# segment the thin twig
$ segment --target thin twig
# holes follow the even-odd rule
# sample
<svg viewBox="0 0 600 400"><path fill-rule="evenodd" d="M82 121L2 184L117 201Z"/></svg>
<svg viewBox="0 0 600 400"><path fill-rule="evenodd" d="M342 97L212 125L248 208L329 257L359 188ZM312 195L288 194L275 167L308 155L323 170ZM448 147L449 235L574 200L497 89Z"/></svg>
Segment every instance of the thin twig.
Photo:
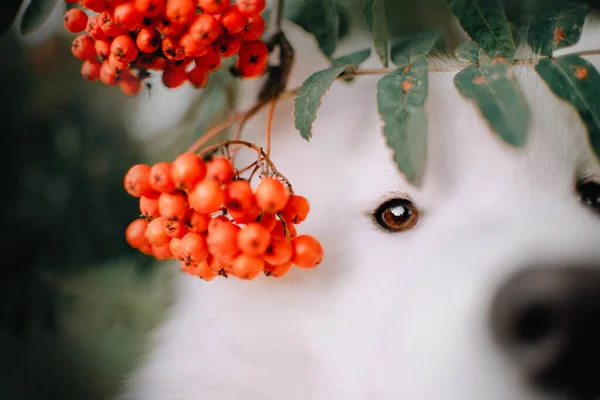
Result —
<svg viewBox="0 0 600 400"><path fill-rule="evenodd" d="M266 148L266 153L269 158L270 156L271 143L272 123L273 121L275 108L277 103L277 99L273 99L271 102L271 107L270 105L269 112L267 122L267 127Z"/></svg>
<svg viewBox="0 0 600 400"><path fill-rule="evenodd" d="M225 121L219 124L208 131L198 139L195 143L191 145L187 151L194 153L203 145L211 139L220 133L224 130L233 125L241 119L245 115L236 113L232 117Z"/></svg>

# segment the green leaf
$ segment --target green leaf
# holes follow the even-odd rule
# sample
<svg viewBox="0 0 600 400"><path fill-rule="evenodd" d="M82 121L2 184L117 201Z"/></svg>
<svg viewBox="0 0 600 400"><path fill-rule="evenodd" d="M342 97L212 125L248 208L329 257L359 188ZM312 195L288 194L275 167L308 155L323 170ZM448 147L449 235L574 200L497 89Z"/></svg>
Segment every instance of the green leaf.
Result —
<svg viewBox="0 0 600 400"><path fill-rule="evenodd" d="M347 66L336 66L316 72L309 77L303 84L296 95L294 112L295 116L295 126L299 131L301 135L305 140L309 141L312 136L312 126L316 118L318 109L320 107L322 98L326 92L337 78L344 72Z"/></svg>
<svg viewBox="0 0 600 400"><path fill-rule="evenodd" d="M301 9L296 13L296 23L308 32L314 35L318 43L320 48L327 57L331 58L336 48L339 36L339 24L340 24L337 0L304 0L301 5Z"/></svg>
<svg viewBox="0 0 600 400"><path fill-rule="evenodd" d="M512 61L515 53L515 47L511 31L505 13L498 0L445 0L446 4L456 17L463 28L471 38L485 53L491 57L504 57Z"/></svg>
<svg viewBox="0 0 600 400"><path fill-rule="evenodd" d="M600 160L600 97L597 92L600 87L600 73L593 65L581 57L573 54L551 59L542 59L536 67L538 73L556 95L574 106L588 128L591 146Z"/></svg>
<svg viewBox="0 0 600 400"><path fill-rule="evenodd" d="M441 31L437 28L430 28L412 35L406 36L393 41L391 47L391 57L394 64L403 67L412 64L413 61L420 56L425 56L431 52L441 35Z"/></svg>
<svg viewBox="0 0 600 400"><path fill-rule="evenodd" d="M48 18L58 2L58 0L31 0L31 2L24 13L20 28L21 33L25 35L32 32L37 28L44 23L47 18Z"/></svg>
<svg viewBox="0 0 600 400"><path fill-rule="evenodd" d="M460 61L470 63L478 63L482 54L482 52L478 45L474 41L469 40L460 44L455 50L454 53L455 57Z"/></svg>
<svg viewBox="0 0 600 400"><path fill-rule="evenodd" d="M540 6L535 15L531 23L528 34L528 42L534 52L543 55L551 56L555 50L575 45L580 40L585 19L589 10L588 4L572 3Z"/></svg>
<svg viewBox="0 0 600 400"><path fill-rule="evenodd" d="M474 101L492 128L505 142L518 147L523 146L527 140L530 123L530 112L528 104L517 82L513 77L511 67L507 63L498 61L489 61L478 66L474 65L466 68L457 74L454 81L456 86L462 95Z"/></svg>
<svg viewBox="0 0 600 400"><path fill-rule="evenodd" d="M428 64L425 57L419 57L409 66L398 69L382 78L377 84L377 98L379 111L384 123L383 131L388 143L394 154L394 159L400 170L411 184L419 185L423 178L427 156L427 118L423 108L428 94Z"/></svg>
<svg viewBox="0 0 600 400"><path fill-rule="evenodd" d="M364 11L364 13L369 29L373 34L374 43L375 49L381 61L383 66L387 68L389 65L389 40L387 23L386 18L385 4L383 0L366 0Z"/></svg>
<svg viewBox="0 0 600 400"><path fill-rule="evenodd" d="M373 33L374 20L373 13L373 4L374 0L366 0L365 3L363 10L363 14L365 18L367 26L370 32Z"/></svg>
<svg viewBox="0 0 600 400"><path fill-rule="evenodd" d="M332 64L336 65L352 66L356 67L358 66L369 58L371 54L371 49L366 49L361 51L360 51L344 56L339 57L332 60Z"/></svg>
<svg viewBox="0 0 600 400"><path fill-rule="evenodd" d="M0 3L0 35L2 35L8 31L14 22L15 19L22 4L22 0L2 0Z"/></svg>

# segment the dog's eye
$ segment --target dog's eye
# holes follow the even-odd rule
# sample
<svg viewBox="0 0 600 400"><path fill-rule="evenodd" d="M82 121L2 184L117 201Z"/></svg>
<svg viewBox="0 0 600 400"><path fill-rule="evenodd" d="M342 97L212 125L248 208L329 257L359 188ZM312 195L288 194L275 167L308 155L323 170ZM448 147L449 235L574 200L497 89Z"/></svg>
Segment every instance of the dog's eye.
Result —
<svg viewBox="0 0 600 400"><path fill-rule="evenodd" d="M382 204L374 214L374 218L379 225L390 232L399 232L409 230L415 227L419 220L419 214L418 210L413 203L405 199L392 199Z"/></svg>
<svg viewBox="0 0 600 400"><path fill-rule="evenodd" d="M597 212L600 213L600 184L595 182L589 181L579 183L577 189L580 197L580 201L585 205L590 207Z"/></svg>

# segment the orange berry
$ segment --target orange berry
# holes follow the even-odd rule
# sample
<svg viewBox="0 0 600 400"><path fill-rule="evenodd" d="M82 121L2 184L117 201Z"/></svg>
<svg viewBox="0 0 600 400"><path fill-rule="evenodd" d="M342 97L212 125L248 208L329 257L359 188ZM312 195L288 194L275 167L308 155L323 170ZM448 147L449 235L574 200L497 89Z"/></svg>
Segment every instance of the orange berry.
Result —
<svg viewBox="0 0 600 400"><path fill-rule="evenodd" d="M232 57L238 53L242 44L242 40L240 35L236 34L231 34L229 35L225 34L220 37L214 42L212 44L214 51L218 53L222 57Z"/></svg>
<svg viewBox="0 0 600 400"><path fill-rule="evenodd" d="M276 216L273 214L267 213L263 213L260 218L259 223L262 225L270 232L275 228L277 221Z"/></svg>
<svg viewBox="0 0 600 400"><path fill-rule="evenodd" d="M145 235L148 225L148 221L142 218L140 218L131 222L128 226L125 232L126 240L131 247L137 249L141 248L147 241Z"/></svg>
<svg viewBox="0 0 600 400"><path fill-rule="evenodd" d="M275 226L271 232L271 236L274 237L285 238L291 240L295 239L297 236L297 232L293 224L287 223L284 225L281 220L276 220Z"/></svg>
<svg viewBox="0 0 600 400"><path fill-rule="evenodd" d="M159 162L152 166L150 173L150 184L153 189L159 192L165 193L169 193L175 191L175 185L172 178L172 164L167 162Z"/></svg>
<svg viewBox="0 0 600 400"><path fill-rule="evenodd" d="M187 74L185 69L179 68L169 68L164 70L162 77L162 82L165 87L170 88L176 88L182 85L186 82L187 78Z"/></svg>
<svg viewBox="0 0 600 400"><path fill-rule="evenodd" d="M175 259L179 259L177 260L183 261L182 257L181 256L181 239L179 238L172 238L170 242L169 241L169 246L171 253Z"/></svg>
<svg viewBox="0 0 600 400"><path fill-rule="evenodd" d="M142 28L139 32L136 39L136 44L139 50L144 53L154 53L161 46L162 40L160 33L154 28Z"/></svg>
<svg viewBox="0 0 600 400"><path fill-rule="evenodd" d="M111 65L108 61L104 61L101 66L99 79L103 83L110 86L116 86L119 82L119 71Z"/></svg>
<svg viewBox="0 0 600 400"><path fill-rule="evenodd" d="M196 15L196 6L193 0L169 0L166 5L165 14L166 18L170 21L174 23L181 24L185 25L191 23Z"/></svg>
<svg viewBox="0 0 600 400"><path fill-rule="evenodd" d="M292 241L292 244L294 252L292 259L293 264L299 267L309 269L314 268L321 263L324 255L323 249L317 239L308 235L301 235Z"/></svg>
<svg viewBox="0 0 600 400"><path fill-rule="evenodd" d="M196 267L196 265L189 264L189 266L185 261L181 260L180 263L180 269L185 273L189 275L194 275Z"/></svg>
<svg viewBox="0 0 600 400"><path fill-rule="evenodd" d="M161 45L162 52L168 60L173 61L179 61L185 59L185 49L180 44L178 39L167 36L163 38Z"/></svg>
<svg viewBox="0 0 600 400"><path fill-rule="evenodd" d="M231 163L227 158L219 156L214 158L207 163L207 168L206 177L217 181L223 184L227 184L233 179L234 173L234 169Z"/></svg>
<svg viewBox="0 0 600 400"><path fill-rule="evenodd" d="M133 197L150 196L153 194L153 190L150 184L150 175L151 167L144 164L138 164L131 167L126 174L124 180L124 186L126 191Z"/></svg>
<svg viewBox="0 0 600 400"><path fill-rule="evenodd" d="M176 188L187 191L193 188L199 181L203 180L206 174L206 166L202 159L195 154L186 152L186 153L181 154L172 162L172 178Z"/></svg>
<svg viewBox="0 0 600 400"><path fill-rule="evenodd" d="M233 266L231 264L209 254L207 261L211 270L217 275L224 275L226 276L232 273Z"/></svg>
<svg viewBox="0 0 600 400"><path fill-rule="evenodd" d="M240 211L250 209L255 203L254 195L250 183L246 180L236 180L228 183L225 189L225 207L230 211Z"/></svg>
<svg viewBox="0 0 600 400"><path fill-rule="evenodd" d="M207 239L207 242L210 253L219 258L230 258L234 257L240 252L237 243L237 237L240 230L240 227L228 221L223 221L209 228Z"/></svg>
<svg viewBox="0 0 600 400"><path fill-rule="evenodd" d="M232 5L225 10L221 15L219 19L226 32L230 34L235 34L239 33L244 30L245 27L248 22L248 19L246 15L240 12L240 11L236 5Z"/></svg>
<svg viewBox="0 0 600 400"><path fill-rule="evenodd" d="M199 89L205 87L208 81L208 72L201 67L196 67L187 73L187 79L194 87Z"/></svg>
<svg viewBox="0 0 600 400"><path fill-rule="evenodd" d="M81 32L85 30L88 22L88 17L86 13L80 9L74 8L69 10L64 14L63 23L67 30L73 33L77 33Z"/></svg>
<svg viewBox="0 0 600 400"><path fill-rule="evenodd" d="M253 206L247 209L231 210L228 209L229 214L236 223L241 224L246 224L257 221L260 213L260 211L255 204Z"/></svg>
<svg viewBox="0 0 600 400"><path fill-rule="evenodd" d="M256 196L257 203L260 208L265 211L273 214L283 210L287 203L289 198L289 193L286 187L278 180L273 178L267 177L260 182L257 187L255 196Z"/></svg>
<svg viewBox="0 0 600 400"><path fill-rule="evenodd" d="M215 52L212 46L208 46L206 54L196 58L195 59L196 66L204 68L208 73L213 72L219 69L222 63L222 59L220 55Z"/></svg>
<svg viewBox="0 0 600 400"><path fill-rule="evenodd" d="M241 46L239 50L239 65L247 64L252 65L262 65L267 63L268 59L268 50L267 45L263 42L259 40L250 41L244 42Z"/></svg>
<svg viewBox="0 0 600 400"><path fill-rule="evenodd" d="M264 271L265 275L270 277L279 278L283 277L290 271L293 265L291 261L286 262L286 263L278 265L272 265L265 262Z"/></svg>
<svg viewBox="0 0 600 400"><path fill-rule="evenodd" d="M142 80L138 77L131 74L126 75L121 77L120 82L119 82L121 90L125 95L130 96L134 96L138 94L142 88Z"/></svg>
<svg viewBox="0 0 600 400"><path fill-rule="evenodd" d="M216 227L220 224L224 222L227 223L231 222L227 217L223 215L218 215L220 216L214 216L216 217L210 219L207 230L210 233Z"/></svg>
<svg viewBox="0 0 600 400"><path fill-rule="evenodd" d="M183 220L186 216L189 209L189 205L187 195L180 191L177 191L169 193L163 192L158 199L158 206L161 216L171 220Z"/></svg>
<svg viewBox="0 0 600 400"><path fill-rule="evenodd" d="M208 231L208 227L211 220L210 215L200 213L193 209L191 209L188 213L185 221L187 229L190 231L198 233L205 233Z"/></svg>
<svg viewBox="0 0 600 400"><path fill-rule="evenodd" d="M120 26L129 31L135 30L138 26L142 24L143 14L138 11L133 3L129 2L126 2L118 5L114 8L113 17L114 21Z"/></svg>
<svg viewBox="0 0 600 400"><path fill-rule="evenodd" d="M285 207L281 212L282 217L286 222L295 224L299 224L303 222L307 217L309 213L310 209L310 205L307 199L301 196L291 195Z"/></svg>
<svg viewBox="0 0 600 400"><path fill-rule="evenodd" d="M147 17L158 17L164 12L166 4L166 0L135 0L134 3L136 9L140 12Z"/></svg>
<svg viewBox="0 0 600 400"><path fill-rule="evenodd" d="M250 255L257 256L263 255L268 248L271 240L270 233L263 226L258 223L249 223L238 233L237 240L237 244L240 250L245 253Z"/></svg>
<svg viewBox="0 0 600 400"><path fill-rule="evenodd" d="M218 20L213 16L206 13L198 15L190 26L189 33L195 40L205 45L211 44L213 42L223 33L223 29Z"/></svg>
<svg viewBox="0 0 600 400"><path fill-rule="evenodd" d="M233 268L232 270L232 274L240 279L247 280L253 280L263 271L264 267L264 261L261 257L253 256L246 254L241 254L236 257L232 264Z"/></svg>
<svg viewBox="0 0 600 400"><path fill-rule="evenodd" d="M108 8L108 3L104 0L81 0L81 6L95 12L101 12L107 8Z"/></svg>
<svg viewBox="0 0 600 400"><path fill-rule="evenodd" d="M251 41L259 39L263 35L265 28L265 22L263 18L258 14L251 14L247 16L247 22L243 30L240 34L243 41Z"/></svg>
<svg viewBox="0 0 600 400"><path fill-rule="evenodd" d="M170 249L170 243L169 243L159 246L152 246L152 254L157 260L162 261L168 260L174 258Z"/></svg>
<svg viewBox="0 0 600 400"><path fill-rule="evenodd" d="M159 217L149 222L147 229L145 233L145 236L149 243L155 246L160 246L168 243L171 239L168 235L164 227L165 223L165 219L163 217Z"/></svg>
<svg viewBox="0 0 600 400"><path fill-rule="evenodd" d="M100 76L100 72L102 65L100 62L93 60L87 60L83 62L80 72L83 78L89 81L93 81L98 80Z"/></svg>
<svg viewBox="0 0 600 400"><path fill-rule="evenodd" d="M266 7L266 0L238 0L237 5L240 11L245 14L260 14Z"/></svg>
<svg viewBox="0 0 600 400"><path fill-rule="evenodd" d="M138 54L138 50L136 45L132 38L126 34L118 36L112 41L111 46L111 53L116 59L120 61L129 63L135 60Z"/></svg>
<svg viewBox="0 0 600 400"><path fill-rule="evenodd" d="M140 196L139 206L140 210L142 216L148 220L152 220L161 216L159 211L158 204L158 199L152 197Z"/></svg>
<svg viewBox="0 0 600 400"><path fill-rule="evenodd" d="M108 63L111 68L119 72L121 72L129 69L129 63L120 61L118 60L111 54L108 58ZM119 75L119 81L121 81L123 77Z"/></svg>
<svg viewBox="0 0 600 400"><path fill-rule="evenodd" d="M183 24L174 23L166 19L162 19L157 26L158 30L166 36L174 38L178 38L185 32L187 25Z"/></svg>
<svg viewBox="0 0 600 400"><path fill-rule="evenodd" d="M166 232L169 237L174 238L181 238L188 233L188 229L183 221L176 220L164 219L164 227Z"/></svg>
<svg viewBox="0 0 600 400"><path fill-rule="evenodd" d="M203 235L193 232L189 232L181 239L180 250L180 255L187 265L196 265L206 260L209 254L206 237Z"/></svg>
<svg viewBox="0 0 600 400"><path fill-rule="evenodd" d="M214 15L215 14L220 14L224 12L229 6L231 0L197 0L197 4L201 9L205 13Z"/></svg>
<svg viewBox="0 0 600 400"><path fill-rule="evenodd" d="M95 47L96 53L102 60L107 59L110 55L110 47L112 42L111 38L107 40L95 40Z"/></svg>
<svg viewBox="0 0 600 400"><path fill-rule="evenodd" d="M93 39L85 33L76 37L73 41L71 47L71 51L73 55L77 58L81 60L90 60L95 58L96 54L94 43L94 39Z"/></svg>
<svg viewBox="0 0 600 400"><path fill-rule="evenodd" d="M105 9L99 16L99 21L98 23L100 27L105 34L110 37L114 37L126 34L126 29L117 24L112 15L111 11Z"/></svg>
<svg viewBox="0 0 600 400"><path fill-rule="evenodd" d="M265 253L263 255L264 260L269 264L274 265L278 265L286 263L292 259L293 253L293 248L292 243L288 240L284 238L277 237L273 237L270 242Z"/></svg>
<svg viewBox="0 0 600 400"><path fill-rule="evenodd" d="M220 183L214 180L205 180L198 183L189 194L189 200L190 206L200 213L205 214L210 214L219 210L222 206L225 200L225 196Z"/></svg>
<svg viewBox="0 0 600 400"><path fill-rule="evenodd" d="M209 47L207 45L203 44L195 39L191 34L184 34L179 40L179 44L183 49L186 57L199 57L205 55L207 52Z"/></svg>
<svg viewBox="0 0 600 400"><path fill-rule="evenodd" d="M195 275L202 279L206 281L210 281L214 279L217 275L212 270L207 261L202 261L201 263L197 265L195 269L194 274Z"/></svg>
<svg viewBox="0 0 600 400"><path fill-rule="evenodd" d="M88 22L86 27L86 31L93 39L98 40L107 40L108 36L102 31L100 24L100 19L98 14L89 17Z"/></svg>
<svg viewBox="0 0 600 400"><path fill-rule="evenodd" d="M267 67L267 63L261 64L254 64L239 62L242 60L238 58L238 62L236 66L236 73L242 77L246 79L250 79L258 77L264 74Z"/></svg>

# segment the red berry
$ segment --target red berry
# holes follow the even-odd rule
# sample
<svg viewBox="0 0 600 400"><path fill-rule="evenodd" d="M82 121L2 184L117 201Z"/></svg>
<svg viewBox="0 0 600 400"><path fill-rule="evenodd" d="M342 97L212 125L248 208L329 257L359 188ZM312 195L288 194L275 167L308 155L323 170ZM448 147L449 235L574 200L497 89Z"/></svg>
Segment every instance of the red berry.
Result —
<svg viewBox="0 0 600 400"><path fill-rule="evenodd" d="M241 251L247 254L257 256L262 256L267 250L271 240L270 233L263 226L258 223L249 223L238 233L237 240L237 245Z"/></svg>
<svg viewBox="0 0 600 400"><path fill-rule="evenodd" d="M237 5L240 11L245 14L260 14L266 7L266 0L238 0Z"/></svg>
<svg viewBox="0 0 600 400"><path fill-rule="evenodd" d="M289 261L285 263L277 265L272 265L265 261L264 272L266 276L276 278L280 278L286 275L290 271L293 266L293 262Z"/></svg>
<svg viewBox="0 0 600 400"><path fill-rule="evenodd" d="M314 237L307 235L297 236L292 243L294 252L292 259L293 264L299 267L310 269L314 268L321 263L324 255L323 249L318 241Z"/></svg>
<svg viewBox="0 0 600 400"><path fill-rule="evenodd" d="M145 235L146 239L154 246L161 246L169 243L170 239L164 227L165 223L165 218L160 217L151 221L148 225Z"/></svg>
<svg viewBox="0 0 600 400"><path fill-rule="evenodd" d="M186 217L186 225L187 229L193 232L200 233L206 233L208 230L209 224L211 221L210 215L206 214L202 214L193 209L191 209Z"/></svg>
<svg viewBox="0 0 600 400"><path fill-rule="evenodd" d="M223 35L213 43L213 49L222 57L229 57L233 56L239 52L242 42L240 35Z"/></svg>
<svg viewBox="0 0 600 400"><path fill-rule="evenodd" d="M100 24L100 19L98 14L89 17L88 22L86 27L86 31L93 39L98 40L108 40L108 36L102 31Z"/></svg>
<svg viewBox="0 0 600 400"><path fill-rule="evenodd" d="M103 11L109 7L107 1L105 0L81 0L81 4L83 8L86 8L98 13Z"/></svg>
<svg viewBox="0 0 600 400"><path fill-rule="evenodd" d="M237 255L240 250L237 243L237 238L240 231L240 227L228 221L222 221L208 231L207 242L210 253L221 259L231 259Z"/></svg>
<svg viewBox="0 0 600 400"><path fill-rule="evenodd" d="M136 39L136 44L139 50L144 53L154 53L160 46L162 41L160 33L154 28L142 28L139 32Z"/></svg>
<svg viewBox="0 0 600 400"><path fill-rule="evenodd" d="M288 240L284 238L278 237L272 237L270 242L263 256L264 260L268 263L272 265L278 265L286 263L290 261L293 255L293 248L292 243Z"/></svg>
<svg viewBox="0 0 600 400"><path fill-rule="evenodd" d="M159 261L165 261L174 258L171 252L170 247L170 243L169 243L159 246L153 246L152 249L152 255Z"/></svg>
<svg viewBox="0 0 600 400"><path fill-rule="evenodd" d="M192 85L197 88L201 88L205 87L208 81L208 74L206 70L201 67L196 67L187 73L187 78Z"/></svg>
<svg viewBox="0 0 600 400"><path fill-rule="evenodd" d="M233 166L229 160L224 157L220 156L214 158L207 163L207 167L206 174L207 179L212 179L217 181L223 184L229 183L233 178L234 174L234 170Z"/></svg>
<svg viewBox="0 0 600 400"><path fill-rule="evenodd" d="M158 200L158 207L161 216L171 220L183 220L187 215L189 208L188 199L186 194L180 191L176 191L172 193L162 193Z"/></svg>
<svg viewBox="0 0 600 400"><path fill-rule="evenodd" d="M184 25L188 24L192 22L196 15L196 6L193 0L169 0L166 5L165 14L166 18L171 22Z"/></svg>
<svg viewBox="0 0 600 400"><path fill-rule="evenodd" d="M86 29L88 21L88 17L86 13L80 9L74 8L67 11L64 16L63 22L66 29L73 33L77 33L81 32Z"/></svg>
<svg viewBox="0 0 600 400"><path fill-rule="evenodd" d="M229 183L225 189L225 207L230 211L250 210L255 205L256 205L253 192L250 183L245 180L237 180Z"/></svg>
<svg viewBox="0 0 600 400"><path fill-rule="evenodd" d="M199 181L203 180L206 174L206 166L202 159L193 153L186 152L178 156L172 163L172 177L175 184L176 188L187 191L192 189Z"/></svg>
<svg viewBox="0 0 600 400"><path fill-rule="evenodd" d="M172 164L167 162L161 162L154 164L151 168L149 176L149 181L152 189L162 193L172 193L175 189L175 185L172 179Z"/></svg>
<svg viewBox="0 0 600 400"><path fill-rule="evenodd" d="M187 75L185 69L181 68L174 67L170 68L164 70L162 77L162 82L165 87L170 88L175 88L180 86L184 84L187 79Z"/></svg>
<svg viewBox="0 0 600 400"><path fill-rule="evenodd" d="M121 35L114 39L111 45L111 53L117 60L128 63L134 61L138 54L138 50L132 38L128 35Z"/></svg>
<svg viewBox="0 0 600 400"><path fill-rule="evenodd" d="M184 48L180 45L178 40L170 37L165 37L162 41L161 47L162 51L166 58L172 61L177 61L185 59L185 52Z"/></svg>
<svg viewBox="0 0 600 400"><path fill-rule="evenodd" d="M197 0L197 4L202 10L205 13L214 15L215 14L220 14L224 12L229 6L231 0Z"/></svg>
<svg viewBox="0 0 600 400"><path fill-rule="evenodd" d="M180 255L181 257L187 265L196 265L208 258L209 254L206 236L193 232L189 232L181 239L180 248Z"/></svg>
<svg viewBox="0 0 600 400"><path fill-rule="evenodd" d="M129 69L129 63L117 60L114 56L114 55L111 54L108 58L108 62L109 66L119 72L124 71ZM122 78L121 76L118 78Z"/></svg>
<svg viewBox="0 0 600 400"><path fill-rule="evenodd" d="M94 45L94 41L91 37L86 34L83 34L76 37L73 41L71 47L71 51L74 56L81 60L90 60L95 58L96 54Z"/></svg>
<svg viewBox="0 0 600 400"><path fill-rule="evenodd" d="M240 12L237 6L232 5L221 15L219 20L227 33L232 34L236 34L242 32L248 22L248 17Z"/></svg>
<svg viewBox="0 0 600 400"><path fill-rule="evenodd" d="M161 216L159 211L158 204L158 199L154 197L140 196L139 206L140 210L142 216L148 220L152 220Z"/></svg>
<svg viewBox="0 0 600 400"><path fill-rule="evenodd" d="M208 73L213 72L219 69L222 63L222 59L220 55L215 52L211 45L210 47L207 47L207 51L205 55L194 59L197 66L203 67Z"/></svg>
<svg viewBox="0 0 600 400"><path fill-rule="evenodd" d="M112 14L109 10L105 10L100 14L99 19L99 25L103 32L109 37L113 37L125 34L126 30L123 27L119 26L113 18Z"/></svg>
<svg viewBox="0 0 600 400"><path fill-rule="evenodd" d="M183 47L185 56L188 57L199 57L204 55L208 52L209 46L205 45L194 39L192 35L188 34L184 34L179 40L179 44Z"/></svg>
<svg viewBox="0 0 600 400"><path fill-rule="evenodd" d="M174 23L167 19L163 19L157 26L160 32L169 37L178 38L184 33L186 29L186 25L182 24Z"/></svg>
<svg viewBox="0 0 600 400"><path fill-rule="evenodd" d="M221 209L225 199L224 191L221 188L221 184L213 180L205 180L198 183L189 194L189 198L190 206L200 213L206 214L210 214Z"/></svg>
<svg viewBox="0 0 600 400"><path fill-rule="evenodd" d="M113 18L116 23L120 26L129 31L135 30L138 26L142 24L143 16L140 12L136 9L134 4L130 2L126 2L115 7L113 14Z"/></svg>
<svg viewBox="0 0 600 400"><path fill-rule="evenodd" d="M100 76L100 72L102 64L100 62L93 60L87 60L82 63L81 69L81 74L85 79L89 81L93 81L98 80Z"/></svg>
<svg viewBox="0 0 600 400"><path fill-rule="evenodd" d="M100 81L105 84L111 86L116 86L119 82L119 74L118 70L111 66L108 61L103 61L100 71Z"/></svg>
<svg viewBox="0 0 600 400"><path fill-rule="evenodd" d="M258 14L252 14L248 15L248 19L246 25L243 30L240 34L244 41L251 41L256 40L260 38L264 32L265 28L265 22L263 18Z"/></svg>
<svg viewBox="0 0 600 400"><path fill-rule="evenodd" d="M138 249L142 247L148 241L145 237L145 233L147 229L148 225L148 221L141 218L137 219L130 223L125 232L126 239L129 245L134 248Z"/></svg>
<svg viewBox="0 0 600 400"><path fill-rule="evenodd" d="M244 42L241 46L239 50L239 65L249 64L252 65L262 65L267 63L268 59L268 50L267 45L263 42L259 40Z"/></svg>
<svg viewBox="0 0 600 400"><path fill-rule="evenodd" d="M270 213L276 213L284 209L289 198L289 193L286 187L278 179L267 177L260 182L256 189L255 195L258 206L263 210Z"/></svg>
<svg viewBox="0 0 600 400"><path fill-rule="evenodd" d="M285 207L281 212L281 214L284 220L289 223L298 224L302 223L307 217L309 213L310 209L310 205L307 199L301 196L291 195Z"/></svg>
<svg viewBox="0 0 600 400"><path fill-rule="evenodd" d="M124 185L125 189L131 196L135 197L148 196L152 197L154 192L150 184L150 178L151 166L144 164L138 164L131 167L126 174L124 180Z"/></svg>
<svg viewBox="0 0 600 400"><path fill-rule="evenodd" d="M139 77L135 76L130 73L126 75L121 77L119 84L122 92L128 96L135 96L141 91L142 87L142 81Z"/></svg>
<svg viewBox="0 0 600 400"><path fill-rule="evenodd" d="M252 280L256 278L263 271L264 267L264 261L261 257L244 254L240 254L233 262L233 268L232 272L234 276L244 280Z"/></svg>
<svg viewBox="0 0 600 400"><path fill-rule="evenodd" d="M246 63L241 66L238 58L238 62L236 68L237 73L242 77L246 79L256 78L262 75L266 70L268 64L250 64Z"/></svg>
<svg viewBox="0 0 600 400"><path fill-rule="evenodd" d="M215 41L222 33L223 29L220 23L212 16L208 14L199 14L189 28L189 34L197 41L203 44L207 45Z"/></svg>
<svg viewBox="0 0 600 400"><path fill-rule="evenodd" d="M109 57L110 55L110 48L112 41L113 40L108 39L106 40L96 40L95 42L95 46L96 54L103 60Z"/></svg>
<svg viewBox="0 0 600 400"><path fill-rule="evenodd" d="M166 0L135 0L134 3L136 9L146 17L157 17L163 14L166 4Z"/></svg>
<svg viewBox="0 0 600 400"><path fill-rule="evenodd" d="M167 235L172 238L181 238L187 234L188 230L186 226L184 221L174 220L165 219L164 221L165 225L164 225Z"/></svg>
<svg viewBox="0 0 600 400"><path fill-rule="evenodd" d="M154 54L147 54L141 53L143 54L139 55L135 62L137 66L144 69L163 71L167 65L167 60L164 58Z"/></svg>

